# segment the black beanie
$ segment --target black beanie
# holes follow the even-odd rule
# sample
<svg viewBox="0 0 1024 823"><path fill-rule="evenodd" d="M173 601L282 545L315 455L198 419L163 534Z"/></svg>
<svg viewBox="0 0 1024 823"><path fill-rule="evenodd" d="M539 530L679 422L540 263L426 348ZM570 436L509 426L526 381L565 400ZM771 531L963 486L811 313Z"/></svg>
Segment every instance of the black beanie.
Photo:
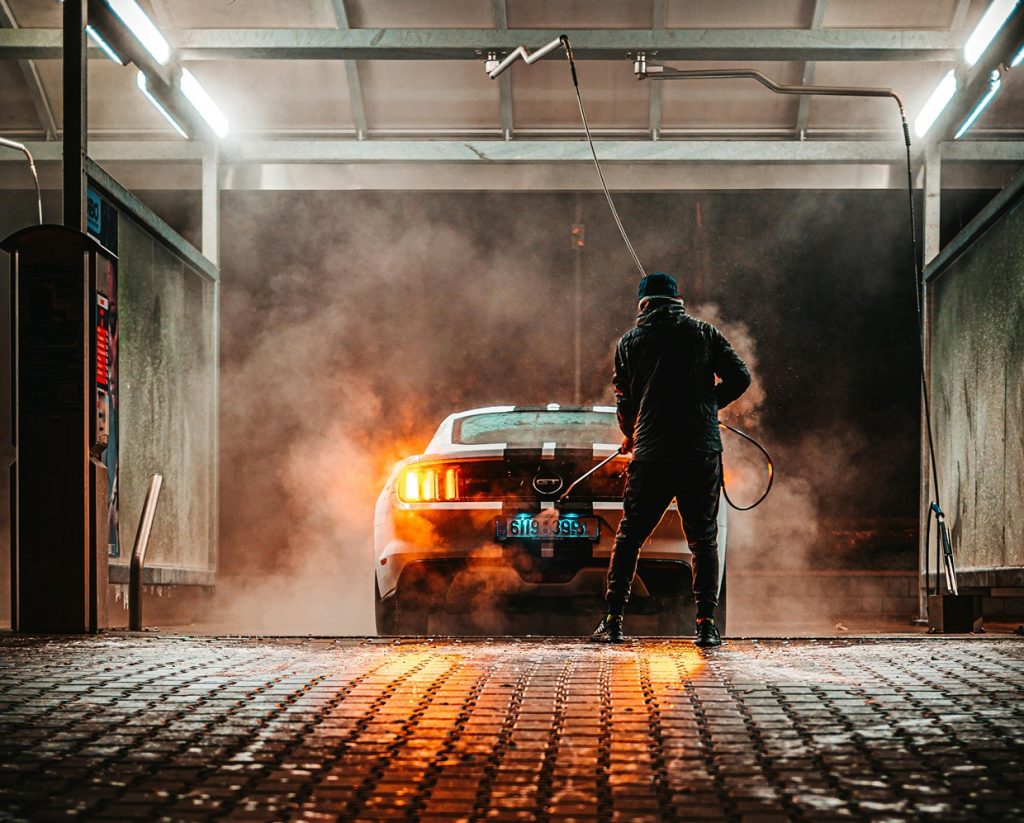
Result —
<svg viewBox="0 0 1024 823"><path fill-rule="evenodd" d="M653 272L640 280L638 292L638 301L645 298L657 296L678 297L677 281L672 275L662 272Z"/></svg>

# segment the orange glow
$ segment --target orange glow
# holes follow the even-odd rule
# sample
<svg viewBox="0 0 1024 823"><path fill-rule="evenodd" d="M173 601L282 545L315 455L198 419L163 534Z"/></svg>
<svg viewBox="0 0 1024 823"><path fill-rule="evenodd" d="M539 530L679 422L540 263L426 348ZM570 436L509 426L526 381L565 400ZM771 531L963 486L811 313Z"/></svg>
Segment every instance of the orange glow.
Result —
<svg viewBox="0 0 1024 823"><path fill-rule="evenodd" d="M652 684L657 687L667 684L674 684L695 678L702 674L708 665L703 653L686 642L678 645L674 642L664 650L649 650L647 657Z"/></svg>
<svg viewBox="0 0 1024 823"><path fill-rule="evenodd" d="M459 499L459 473L457 467L429 466L420 466L407 467L399 476L397 487L400 498L405 502L427 502L443 500L450 501Z"/></svg>
<svg viewBox="0 0 1024 823"><path fill-rule="evenodd" d="M415 469L410 469L404 474L403 483L401 484L402 492L401 497L407 501L414 502L420 500L420 483L418 473Z"/></svg>

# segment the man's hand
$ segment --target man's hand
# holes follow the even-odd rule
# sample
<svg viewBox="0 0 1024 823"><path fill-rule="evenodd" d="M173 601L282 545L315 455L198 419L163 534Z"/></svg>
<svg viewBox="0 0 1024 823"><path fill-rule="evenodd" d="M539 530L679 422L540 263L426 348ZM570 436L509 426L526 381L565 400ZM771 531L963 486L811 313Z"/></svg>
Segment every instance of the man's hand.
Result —
<svg viewBox="0 0 1024 823"><path fill-rule="evenodd" d="M624 437L622 444L620 448L620 452L624 455L632 453L633 449L633 437L628 435Z"/></svg>

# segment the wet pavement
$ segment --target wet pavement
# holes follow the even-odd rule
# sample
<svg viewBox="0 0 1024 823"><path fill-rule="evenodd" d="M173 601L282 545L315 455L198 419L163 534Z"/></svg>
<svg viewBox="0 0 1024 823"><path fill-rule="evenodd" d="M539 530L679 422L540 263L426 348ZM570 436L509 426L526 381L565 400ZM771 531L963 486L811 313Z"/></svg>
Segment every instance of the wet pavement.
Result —
<svg viewBox="0 0 1024 823"><path fill-rule="evenodd" d="M715 652L698 652L687 641L637 640L619 648L541 640L271 640L111 634L78 640L0 636L0 819L205 819L628 820L713 819L1021 819L1024 813L1024 640L1017 638L941 638L732 641Z"/></svg>

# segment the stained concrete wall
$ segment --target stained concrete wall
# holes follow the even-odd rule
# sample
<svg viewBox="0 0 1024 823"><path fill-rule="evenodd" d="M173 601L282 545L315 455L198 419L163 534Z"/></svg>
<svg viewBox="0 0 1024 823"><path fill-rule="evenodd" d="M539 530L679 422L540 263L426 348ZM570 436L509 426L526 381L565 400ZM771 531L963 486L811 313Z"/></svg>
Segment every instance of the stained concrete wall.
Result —
<svg viewBox="0 0 1024 823"><path fill-rule="evenodd" d="M214 284L180 259L131 218L122 214L119 221L120 447L120 532L122 543L121 564L128 561L150 474L157 472L163 475L163 486L146 562L154 582L198 582L216 569L216 426L214 314Z"/></svg>
<svg viewBox="0 0 1024 823"><path fill-rule="evenodd" d="M1016 203L930 284L930 373L939 477L958 569L972 573L977 585L1011 585L1018 579L1024 584L1024 350L1024 201L1019 196ZM1007 570L996 578L983 574L992 570Z"/></svg>

